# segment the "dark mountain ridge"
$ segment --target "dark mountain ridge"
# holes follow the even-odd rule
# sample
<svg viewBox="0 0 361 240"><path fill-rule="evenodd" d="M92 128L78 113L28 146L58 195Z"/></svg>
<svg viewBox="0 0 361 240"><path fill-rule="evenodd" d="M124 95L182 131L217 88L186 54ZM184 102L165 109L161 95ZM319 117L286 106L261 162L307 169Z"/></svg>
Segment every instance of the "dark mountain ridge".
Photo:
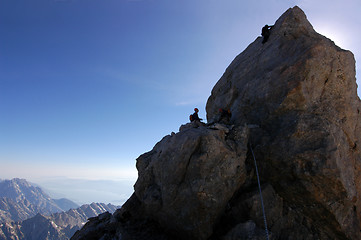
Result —
<svg viewBox="0 0 361 240"><path fill-rule="evenodd" d="M112 213L119 207L111 204L97 203L87 204L80 206L67 199L53 199L39 187L31 184L24 179L15 178L11 180L0 180L0 240L28 240L32 239L41 240L67 240L86 223L89 218L97 216L100 214L108 214Z"/></svg>
<svg viewBox="0 0 361 240"><path fill-rule="evenodd" d="M27 240L31 239L42 240L66 240L71 238L71 236L85 224L89 218L97 216L102 213L106 215L114 212L120 206L115 206L111 204L97 203L90 204L86 204L76 209L71 209L65 212L60 212L52 214L49 217L39 213L33 217L27 219L23 221L0 223L0 240L11 240L15 239L20 240Z"/></svg>

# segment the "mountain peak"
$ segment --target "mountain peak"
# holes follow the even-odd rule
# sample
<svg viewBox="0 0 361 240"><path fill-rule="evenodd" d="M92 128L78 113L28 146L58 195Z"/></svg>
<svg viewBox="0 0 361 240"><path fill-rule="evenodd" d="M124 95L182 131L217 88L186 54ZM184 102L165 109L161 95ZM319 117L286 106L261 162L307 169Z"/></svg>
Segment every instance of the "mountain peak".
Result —
<svg viewBox="0 0 361 240"><path fill-rule="evenodd" d="M24 179L15 178L10 180L4 180L0 181L0 211L6 209L12 209L12 211L6 211L6 214L0 214L0 222L9 221L17 221L24 220L35 215L35 214L39 212L43 214L50 215L51 213L60 212L64 210L68 210L68 207L76 207L77 205L73 203L69 200L62 199L58 200L51 199L49 195L47 194L39 187L34 186L28 182Z"/></svg>
<svg viewBox="0 0 361 240"><path fill-rule="evenodd" d="M358 144L361 140L361 104L356 92L355 61L351 52L342 50L327 38L315 32L303 11L297 6L287 10L276 22L270 33L268 40L258 38L233 60L213 89L206 106L208 125L190 123L178 133L164 137L151 151L140 156L137 160L138 177L133 195L113 217L102 220L98 218L91 220L73 239L86 239L87 234L102 231L107 232L116 225L119 232L113 238L120 239L122 231L136 239L261 239L264 235L264 224L257 180L257 168L261 178L264 206L272 239L360 239L361 210L361 150ZM230 111L226 119L218 109ZM148 232L157 233L149 238ZM256 158L258 167L253 164Z"/></svg>
<svg viewBox="0 0 361 240"><path fill-rule="evenodd" d="M46 221L49 219L47 217L40 213L37 213L32 219L32 221ZM26 219L25 221L27 221Z"/></svg>
<svg viewBox="0 0 361 240"><path fill-rule="evenodd" d="M304 12L297 6L294 7L289 9L283 14L281 16L276 22L273 29L272 30L274 33L280 37L285 38L291 38L291 37L295 38L301 36L309 36L315 34L316 34L311 24L308 20Z"/></svg>

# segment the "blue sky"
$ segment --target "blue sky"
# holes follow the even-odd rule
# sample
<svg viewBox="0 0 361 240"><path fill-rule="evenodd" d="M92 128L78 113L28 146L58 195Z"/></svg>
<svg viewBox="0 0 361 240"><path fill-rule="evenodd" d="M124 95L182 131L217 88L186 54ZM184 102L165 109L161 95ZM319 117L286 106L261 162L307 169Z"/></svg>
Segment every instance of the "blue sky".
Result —
<svg viewBox="0 0 361 240"><path fill-rule="evenodd" d="M165 135L178 131L180 125L188 121L188 117L195 107L200 108L200 116L205 118L205 105L212 88L235 57L259 36L262 25L273 24L284 11L296 5L302 7L315 30L335 41L338 46L353 51L357 62L356 68L360 69L361 3L357 0L328 1L294 0L289 1L273 0L248 1L232 0L7 0L0 0L0 166L0 178L22 177L37 182L56 177L72 179L105 180L133 182L136 178L135 159L141 154L150 150ZM133 184L128 184L127 193Z"/></svg>

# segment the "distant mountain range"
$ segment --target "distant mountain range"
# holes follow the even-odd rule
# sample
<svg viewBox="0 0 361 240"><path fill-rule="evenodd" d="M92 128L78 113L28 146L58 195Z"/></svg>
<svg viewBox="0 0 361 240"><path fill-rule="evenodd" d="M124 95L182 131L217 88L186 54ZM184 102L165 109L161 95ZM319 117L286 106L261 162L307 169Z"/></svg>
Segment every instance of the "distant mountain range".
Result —
<svg viewBox="0 0 361 240"><path fill-rule="evenodd" d="M28 240L32 239L41 240L67 240L79 229L87 222L88 218L94 217L102 213L107 212L113 213L120 206L115 206L111 204L97 203L88 204L80 206L68 199L53 199L40 188L31 184L24 179L16 179L9 180L0 180L0 240L11 240L9 239Z"/></svg>
<svg viewBox="0 0 361 240"><path fill-rule="evenodd" d="M15 178L11 180L4 180L0 181L0 222L22 221L34 216L39 213L45 215L49 215L53 213L66 211L70 209L79 207L80 206L68 199L53 199L39 187L32 185L24 179Z"/></svg>
<svg viewBox="0 0 361 240"><path fill-rule="evenodd" d="M89 218L97 216L102 213L107 212L113 213L118 207L111 204L95 203L83 205L76 209L72 209L65 212L55 213L49 216L42 215L40 213L33 217L20 222L8 222L0 224L0 240L14 240L12 239L27 240L33 239L40 240L67 240L71 238L75 232L81 228L86 223Z"/></svg>

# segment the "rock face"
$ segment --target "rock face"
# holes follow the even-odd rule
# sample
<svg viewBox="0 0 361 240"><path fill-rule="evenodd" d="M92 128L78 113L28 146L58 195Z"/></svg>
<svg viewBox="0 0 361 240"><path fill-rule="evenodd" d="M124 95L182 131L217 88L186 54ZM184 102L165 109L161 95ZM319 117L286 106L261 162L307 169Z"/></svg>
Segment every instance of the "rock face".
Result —
<svg viewBox="0 0 361 240"><path fill-rule="evenodd" d="M257 160L262 184L264 204L271 239L360 239L361 202L360 115L361 104L356 92L355 63L351 52L340 49L330 40L315 32L301 9L295 7L286 11L276 22L266 43L259 37L234 59L212 91L207 103L207 126L189 124L181 127L181 132L164 137L150 152L144 154L137 159L138 179L135 185L135 192L122 208L111 215L97 217L88 222L83 229L75 234L72 239L211 239L264 239L264 222L252 154L252 150ZM218 108L230 110L232 114L228 125L219 124Z"/></svg>
<svg viewBox="0 0 361 240"><path fill-rule="evenodd" d="M352 53L339 48L331 41L315 32L302 11L296 7L282 15L273 28L268 42L262 45L259 38L234 60L214 88L207 104L207 116L209 120L215 117L218 107L228 107L234 113L232 121L236 124L252 123L261 126L251 136L262 171L263 179L271 184L280 196L297 206L312 206L313 210L305 215L317 219L317 215L335 217L333 227L355 239L359 238L361 202L360 153L358 144L360 143L360 103L356 91L354 60Z"/></svg>
<svg viewBox="0 0 361 240"><path fill-rule="evenodd" d="M248 133L245 128L238 130L238 142L231 138L226 139L228 135L234 134L227 131L203 127L199 127L183 131L173 136L168 136L155 146L151 152L145 154L138 158L137 163L139 178L135 185L135 194L144 204L146 214L157 220L162 225L168 225L170 230L184 236L187 240L193 238L206 239L212 232L212 226L224 210L233 193L244 183L246 176L245 160L247 153L247 145Z"/></svg>

